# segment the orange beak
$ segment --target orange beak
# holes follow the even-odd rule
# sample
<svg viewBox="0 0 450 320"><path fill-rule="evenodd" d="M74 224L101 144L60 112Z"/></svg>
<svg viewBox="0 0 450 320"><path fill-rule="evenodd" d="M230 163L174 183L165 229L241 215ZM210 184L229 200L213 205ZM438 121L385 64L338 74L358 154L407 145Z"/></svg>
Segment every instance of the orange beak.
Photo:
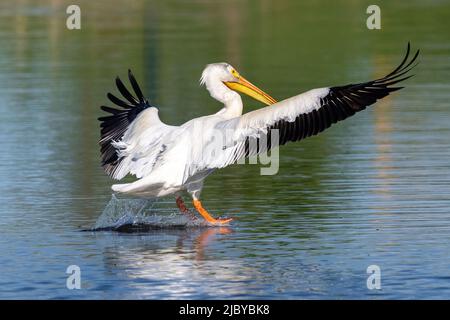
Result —
<svg viewBox="0 0 450 320"><path fill-rule="evenodd" d="M236 73L235 75L238 81L223 82L227 87L233 90L241 92L251 97L256 100L261 102L267 105L275 104L277 101L272 97L254 85L243 77Z"/></svg>

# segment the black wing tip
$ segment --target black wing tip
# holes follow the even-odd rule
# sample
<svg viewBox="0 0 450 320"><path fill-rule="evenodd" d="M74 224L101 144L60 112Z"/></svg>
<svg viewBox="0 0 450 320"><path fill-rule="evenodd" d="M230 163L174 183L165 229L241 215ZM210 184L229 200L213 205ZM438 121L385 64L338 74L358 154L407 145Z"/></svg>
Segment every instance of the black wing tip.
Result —
<svg viewBox="0 0 450 320"><path fill-rule="evenodd" d="M115 81L118 90L126 101L120 99L116 96L110 92L106 93L107 98L113 103L118 106L127 109L143 109L139 111L139 112L146 108L151 107L150 103L145 97L142 92L138 83L131 70L132 69L128 69L129 80L135 92L136 96L133 96L129 90L128 90L119 76L116 76Z"/></svg>
<svg viewBox="0 0 450 320"><path fill-rule="evenodd" d="M115 81L116 86L119 90L120 92L119 86L124 86L123 82L122 81L119 76L116 76Z"/></svg>
<svg viewBox="0 0 450 320"><path fill-rule="evenodd" d="M148 100L146 100L136 79L131 71L131 69L128 69L128 77L134 91L140 103L148 104Z"/></svg>
<svg viewBox="0 0 450 320"><path fill-rule="evenodd" d="M359 111L372 104L393 92L405 88L402 86L393 86L416 75L408 73L418 65L417 59L421 50L417 50L412 58L410 55L411 42L408 42L406 55L403 58L401 62L392 72L381 78L375 80L362 83L353 84L342 86L330 87L330 98L336 96L340 103L345 106L347 105L356 111ZM337 103L332 101L332 103Z"/></svg>
<svg viewBox="0 0 450 320"><path fill-rule="evenodd" d="M420 53L420 49L417 50L411 59L409 59L410 55L410 47L411 49L410 41L408 41L407 50L405 55L403 59L399 65L392 71L382 78L376 80L373 82L379 85L383 85L387 87L394 84L408 79L414 75L407 75L413 69L421 62L416 60Z"/></svg>
<svg viewBox="0 0 450 320"><path fill-rule="evenodd" d="M410 57L411 48L410 41L408 41L406 53L401 62L394 70L387 74L384 78L388 78L393 77L397 74L404 72L417 58L420 52L420 50L418 49L411 60L407 62L409 57Z"/></svg>
<svg viewBox="0 0 450 320"><path fill-rule="evenodd" d="M411 49L411 45L409 40L408 42L406 55L405 53L404 61L398 66L403 70L404 70L410 66L411 64L415 62L418 57L420 53L420 49L417 49L413 56L413 57L405 66L404 64L408 59L410 55Z"/></svg>

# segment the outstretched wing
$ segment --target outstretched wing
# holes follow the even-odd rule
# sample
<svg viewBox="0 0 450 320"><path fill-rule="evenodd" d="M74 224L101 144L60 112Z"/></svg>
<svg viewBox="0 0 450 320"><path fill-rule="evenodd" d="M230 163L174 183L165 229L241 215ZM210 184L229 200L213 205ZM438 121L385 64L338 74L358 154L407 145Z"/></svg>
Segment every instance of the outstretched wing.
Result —
<svg viewBox="0 0 450 320"><path fill-rule="evenodd" d="M142 158L147 159L151 159L154 153L157 152L161 138L161 133L166 132L173 127L163 124L158 116L158 112L157 108L153 107L144 96L135 78L130 70L128 70L128 76L134 92L136 96L133 96L120 79L118 76L116 79L116 85L125 100L123 100L110 93L107 94L108 99L119 108L113 108L106 106L101 106L101 109L111 114L97 119L101 122L101 137L99 142L101 149L102 166L108 175L116 179L120 179L129 173L135 173L138 160L142 164Z"/></svg>
<svg viewBox="0 0 450 320"><path fill-rule="evenodd" d="M216 129L226 132L233 132L231 148L229 140L225 146L223 157L212 165L216 167L223 167L236 162L243 157L251 156L269 149L275 145L283 145L291 141L297 141L318 134L335 123L351 116L393 92L403 88L394 85L413 76L406 74L418 64L413 64L419 54L419 49L414 55L412 59L408 62L410 51L410 44L408 43L406 55L400 65L387 75L379 79L367 82L334 87L314 89L304 93L287 99L267 107L244 114L240 117L219 123ZM278 141L272 141L273 129L278 131ZM259 140L268 142L260 146Z"/></svg>

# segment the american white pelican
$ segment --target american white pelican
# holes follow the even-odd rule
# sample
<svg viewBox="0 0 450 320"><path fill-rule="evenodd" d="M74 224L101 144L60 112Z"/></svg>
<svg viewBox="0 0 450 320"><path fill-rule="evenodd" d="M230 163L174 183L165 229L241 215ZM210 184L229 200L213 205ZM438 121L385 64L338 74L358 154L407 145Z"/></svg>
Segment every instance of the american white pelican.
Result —
<svg viewBox="0 0 450 320"><path fill-rule="evenodd" d="M333 124L349 117L391 93L402 88L393 85L410 77L407 73L412 69L419 52L418 50L408 63L410 48L409 42L406 55L400 65L387 75L377 80L354 84L314 89L279 102L242 77L229 63L216 63L207 65L202 74L201 80L212 97L225 105L217 113L193 119L179 126L171 126L162 122L158 115L158 109L150 104L143 94L133 74L129 71L128 76L136 97L129 92L120 79L116 77L116 86L125 99L120 99L108 92L108 98L122 109L116 109L104 106L100 107L111 115L99 118L101 122L101 138L100 142L103 168L112 178L120 180L128 174L134 175L139 179L133 183L115 184L111 187L114 192L160 197L173 194L177 195L176 202L180 210L194 219L185 205L180 195L181 191L186 191L192 196L194 208L211 224L227 224L231 219L213 218L203 207L199 199L205 178L215 170L232 164L245 157L265 151L271 147L273 143L264 147L256 147L248 141L270 139L276 128L279 134L277 144L282 145L290 141L297 141L319 133ZM240 95L236 91L244 93L269 106L242 115L243 105ZM220 147L210 152L207 147L218 143ZM222 134L220 139L217 139L218 132Z"/></svg>

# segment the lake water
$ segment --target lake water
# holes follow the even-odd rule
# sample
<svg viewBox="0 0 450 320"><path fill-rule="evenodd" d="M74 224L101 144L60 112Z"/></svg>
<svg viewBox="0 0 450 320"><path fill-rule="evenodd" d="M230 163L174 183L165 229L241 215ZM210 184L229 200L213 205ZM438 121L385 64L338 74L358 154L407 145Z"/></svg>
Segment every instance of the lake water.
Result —
<svg viewBox="0 0 450 320"><path fill-rule="evenodd" d="M450 2L442 1L381 2L382 30L367 30L366 23L368 2L316 1L307 4L296 1L132 1L122 5L117 1L78 1L82 14L82 30L66 30L66 5L56 1L2 1L0 5L0 207L0 298L127 299L186 299L205 298L330 299L450 298L450 52ZM315 87L345 84L380 77L401 61L408 40L422 52L414 77L405 83L406 88L377 103L375 107L338 124L318 136L280 148L280 169L276 176L261 176L259 165L235 166L221 170L208 178L202 195L205 205L214 214L236 217L229 227L149 230L131 233L81 231L93 227L106 206L125 201L111 199L110 180L99 166L99 106L106 103L105 92L114 91L114 76L126 77L127 68L132 69L150 100L159 107L163 122L178 125L189 119L218 111L219 106L197 82L205 64L225 60L278 100ZM153 204L152 215L171 218L177 211L171 196ZM66 289L67 266L78 265L81 270L81 290ZM366 284L370 264L381 269L381 290L369 290ZM245 98L246 110L254 110L262 105Z"/></svg>

